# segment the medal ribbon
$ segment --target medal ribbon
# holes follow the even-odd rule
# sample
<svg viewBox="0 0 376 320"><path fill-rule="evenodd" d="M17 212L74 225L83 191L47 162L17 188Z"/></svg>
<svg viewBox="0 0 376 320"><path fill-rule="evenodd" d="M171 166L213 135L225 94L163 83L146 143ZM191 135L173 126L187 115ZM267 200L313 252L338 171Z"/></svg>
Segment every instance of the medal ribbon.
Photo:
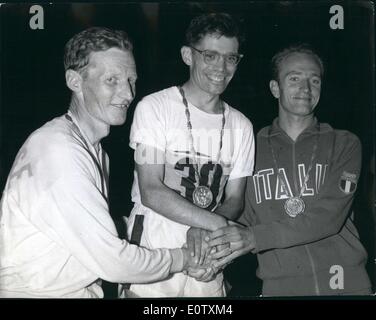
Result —
<svg viewBox="0 0 376 320"><path fill-rule="evenodd" d="M190 117L190 113L187 100L185 96L185 94L183 88L179 86L178 88L180 93L182 97L183 104L185 105L185 113L187 120L187 126L190 136L190 150L193 154L194 158L195 162L194 160L193 166L195 171L195 175L198 182L198 185L200 185L200 176L201 178L198 168L198 160L196 157L197 153L194 147L194 141L192 131L192 126ZM223 138L225 123L226 122L225 117L225 109L221 102L222 110L222 124L220 136L220 143L216 161L215 165L215 169L219 161L223 143Z"/></svg>
<svg viewBox="0 0 376 320"><path fill-rule="evenodd" d="M105 175L106 172L103 165L102 166L103 161L104 163L103 156L103 152L102 155L102 163L101 162L99 159L99 154L95 155L93 153L90 149L89 144L84 137L80 129L73 119L70 111L68 111L68 113L64 115L66 119L71 122L77 131L77 133L82 140L85 145L87 150L92 158L98 169L99 173L101 177L102 190L107 190L108 179ZM107 196L106 199L107 201Z"/></svg>

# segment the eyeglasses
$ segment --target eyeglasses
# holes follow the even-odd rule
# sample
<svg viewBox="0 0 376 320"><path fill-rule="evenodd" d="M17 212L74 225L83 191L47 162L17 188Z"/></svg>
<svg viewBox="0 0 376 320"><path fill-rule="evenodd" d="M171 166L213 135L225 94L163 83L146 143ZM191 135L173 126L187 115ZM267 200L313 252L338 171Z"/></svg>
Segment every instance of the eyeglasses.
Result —
<svg viewBox="0 0 376 320"><path fill-rule="evenodd" d="M220 54L219 52L210 50L200 50L191 46L189 47L193 49L202 55L205 62L209 65L214 65L218 62L220 57L222 56L227 65L236 66L244 55L242 54L233 53L229 54Z"/></svg>

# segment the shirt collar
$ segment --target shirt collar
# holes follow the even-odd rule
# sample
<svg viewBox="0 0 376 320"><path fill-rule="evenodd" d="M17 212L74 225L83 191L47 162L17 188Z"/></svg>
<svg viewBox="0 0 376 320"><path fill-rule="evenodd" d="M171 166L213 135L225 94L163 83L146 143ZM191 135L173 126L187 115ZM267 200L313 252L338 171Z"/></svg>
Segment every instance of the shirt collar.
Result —
<svg viewBox="0 0 376 320"><path fill-rule="evenodd" d="M303 131L300 135L310 134L320 132L320 133L325 132L332 130L332 128L329 124L323 123L319 123L316 117L314 117L314 120L312 124ZM281 134L281 133L286 134L284 130L279 126L278 121L278 117L274 119L270 129L270 136Z"/></svg>

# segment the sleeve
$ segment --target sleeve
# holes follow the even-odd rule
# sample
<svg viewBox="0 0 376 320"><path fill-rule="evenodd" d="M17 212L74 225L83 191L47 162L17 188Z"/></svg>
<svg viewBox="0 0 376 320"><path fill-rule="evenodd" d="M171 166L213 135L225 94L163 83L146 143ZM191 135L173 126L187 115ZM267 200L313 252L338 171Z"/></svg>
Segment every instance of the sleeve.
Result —
<svg viewBox="0 0 376 320"><path fill-rule="evenodd" d="M325 178L325 182L322 188L314 199L306 208L305 213L293 218L286 217L285 219L266 224L261 224L251 227L254 233L256 242L256 247L255 252L276 248L286 248L292 246L300 245L320 240L338 233L344 224L348 216L352 203L355 190L350 191L342 190L341 183L346 175L353 177L352 182L355 187L360 174L361 164L361 145L359 139L351 134L348 133L334 141L334 150L328 176Z"/></svg>
<svg viewBox="0 0 376 320"><path fill-rule="evenodd" d="M251 184L253 183L253 181L252 176L248 176L250 177L247 177L247 181L245 190L244 199L244 208L242 213L238 219L237 222L238 222L248 227L256 224L256 216L254 211L252 205L251 197L253 196L253 192Z"/></svg>
<svg viewBox="0 0 376 320"><path fill-rule="evenodd" d="M241 129L235 129L234 140L235 138L235 147L233 159L233 168L229 177L229 181L230 180L236 179L252 175L254 167L255 146L253 128L251 123L247 118L245 122L243 119L244 124Z"/></svg>
<svg viewBox="0 0 376 320"><path fill-rule="evenodd" d="M166 147L165 120L166 119L163 115L165 111L163 107L162 101L161 101L155 97L148 96L139 102L135 110L133 121L130 134L130 148L136 149L137 144L142 144L156 148L164 151Z"/></svg>
<svg viewBox="0 0 376 320"><path fill-rule="evenodd" d="M172 251L165 249L148 250L131 244L118 238L115 226L110 216L107 202L104 196L96 185L92 172L94 165L87 157L84 151L80 153L76 151L68 154L69 150L65 150L59 161L55 161L57 156L47 157L49 161L47 173L52 170L62 172L54 182L45 188L41 192L37 202L33 207L30 219L42 232L65 248L80 262L82 266L101 278L111 282L123 282L140 283L157 281L168 276L172 267Z"/></svg>

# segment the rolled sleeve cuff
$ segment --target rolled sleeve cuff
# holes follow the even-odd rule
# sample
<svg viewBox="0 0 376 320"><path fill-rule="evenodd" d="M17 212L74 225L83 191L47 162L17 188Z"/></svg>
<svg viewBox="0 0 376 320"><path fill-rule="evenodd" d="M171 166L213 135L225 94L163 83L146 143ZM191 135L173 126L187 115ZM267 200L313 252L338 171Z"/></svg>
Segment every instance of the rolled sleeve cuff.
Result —
<svg viewBox="0 0 376 320"><path fill-rule="evenodd" d="M170 270L171 273L181 272L183 269L184 261L184 257L182 249L178 248L176 249L170 249L170 251L172 258L172 264Z"/></svg>

